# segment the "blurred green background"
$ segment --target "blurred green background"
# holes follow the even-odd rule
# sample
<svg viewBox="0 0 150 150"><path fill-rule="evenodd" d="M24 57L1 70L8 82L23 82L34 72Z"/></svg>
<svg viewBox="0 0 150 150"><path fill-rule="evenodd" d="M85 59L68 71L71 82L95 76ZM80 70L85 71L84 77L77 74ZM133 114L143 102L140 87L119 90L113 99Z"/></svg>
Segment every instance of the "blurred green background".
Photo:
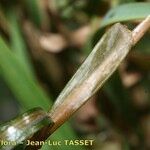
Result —
<svg viewBox="0 0 150 150"><path fill-rule="evenodd" d="M131 30L143 19L150 14L150 0L40 0L0 0L0 123L12 119L18 114L31 108L39 106L46 110L50 109L57 96L90 52L96 43L109 26L116 22L122 22ZM150 31L142 39L131 51L114 74L98 93L91 98L73 117L53 134L50 139L55 140L78 139L94 139L94 144L92 147L74 146L43 146L41 150L72 150L76 149L87 150L146 150L150 149Z"/></svg>

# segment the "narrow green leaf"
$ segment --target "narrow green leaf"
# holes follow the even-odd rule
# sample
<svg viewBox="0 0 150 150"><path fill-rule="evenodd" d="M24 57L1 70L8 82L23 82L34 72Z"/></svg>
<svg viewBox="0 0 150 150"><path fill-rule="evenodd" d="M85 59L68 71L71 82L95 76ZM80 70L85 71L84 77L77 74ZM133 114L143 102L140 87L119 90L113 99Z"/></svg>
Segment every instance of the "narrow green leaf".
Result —
<svg viewBox="0 0 150 150"><path fill-rule="evenodd" d="M101 23L100 28L101 26L101 28L114 23L116 22L129 21L137 19L142 19L149 15L150 13L150 2L145 3L143 2L139 2L135 3L130 3L122 5L121 5L110 10L106 15Z"/></svg>
<svg viewBox="0 0 150 150"><path fill-rule="evenodd" d="M24 68L24 65L16 55L8 48L6 44L3 40L4 39L0 38L0 66L1 74L5 79L7 83L13 92L16 97L22 102L21 104L26 108L40 107L47 110L50 106L49 107L50 103L49 99L47 96L41 89L36 80L33 79L28 72L27 69Z"/></svg>
<svg viewBox="0 0 150 150"><path fill-rule="evenodd" d="M29 59L28 53L26 47L25 40L24 42L23 36L21 32L19 21L18 16L17 18L17 14L15 14L15 11L11 11L10 13L9 11L9 20L10 24L9 28L10 30L10 34L11 46L13 50L16 55L23 63L31 75L32 77L33 75L33 69L31 63Z"/></svg>

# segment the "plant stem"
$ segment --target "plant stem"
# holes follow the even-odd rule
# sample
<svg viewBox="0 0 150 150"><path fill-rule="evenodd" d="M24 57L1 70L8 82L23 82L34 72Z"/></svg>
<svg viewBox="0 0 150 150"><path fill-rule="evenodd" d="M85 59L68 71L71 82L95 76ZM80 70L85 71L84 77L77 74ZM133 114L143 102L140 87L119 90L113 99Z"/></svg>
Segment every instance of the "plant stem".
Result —
<svg viewBox="0 0 150 150"><path fill-rule="evenodd" d="M50 112L49 114L55 122L55 120L57 120L56 122L52 129L51 128L51 133L55 131L57 127L58 127L67 119L68 119L67 113L70 112L70 108L71 110L72 108L72 113L74 112L84 104L86 102L80 103L78 100L78 98L75 99L74 104L74 106L73 104L71 109L71 107L67 107L67 105L70 105L68 104L73 102L70 100L67 102L65 107L62 107L63 105L66 101L65 99L59 103L59 98L58 98L55 103L54 106ZM143 36L149 28L150 26L150 16L149 16L141 22L131 33L133 41L132 39L132 46L134 46ZM79 97L77 96L81 94L79 93L73 93L74 96ZM65 109L69 109L65 111L64 115L62 115L63 110L62 109L62 108ZM93 94L92 92L90 96L89 94L89 96L86 100L87 102L88 98L90 98ZM60 122L58 120L61 120L62 117L64 121ZM59 106L54 107L56 106L55 105L57 105L57 102ZM85 86L89 86L88 84L86 85L85 83ZM84 91L87 93L88 93L88 91ZM55 109L57 107L60 109ZM95 78L97 78L96 75ZM79 106L76 105L79 104ZM75 108L75 111L73 111L74 110ZM70 116L72 115L71 113ZM89 69L91 69L90 67ZM88 90L87 88L86 90ZM110 71L111 73L111 70ZM84 74L83 75L84 77ZM95 85L96 87L96 84ZM89 88L90 90L90 87Z"/></svg>
<svg viewBox="0 0 150 150"><path fill-rule="evenodd" d="M143 20L132 32L133 41L133 45L134 45L140 40L150 27L150 14L147 18L146 16L146 19Z"/></svg>
<svg viewBox="0 0 150 150"><path fill-rule="evenodd" d="M124 59L128 53L132 46L133 46L141 39L145 32L149 29L150 25L150 16L149 16L139 24L132 32L122 25L118 23L108 30L101 39L88 57L75 74L61 93L54 104L54 105L48 114L54 122L54 126L49 128L45 128L40 132L38 137L33 137L33 139L44 140L47 138L58 128L66 121L69 119L72 114L76 111L86 102L87 102L90 97L92 97L113 73ZM33 149L38 149L34 147Z"/></svg>

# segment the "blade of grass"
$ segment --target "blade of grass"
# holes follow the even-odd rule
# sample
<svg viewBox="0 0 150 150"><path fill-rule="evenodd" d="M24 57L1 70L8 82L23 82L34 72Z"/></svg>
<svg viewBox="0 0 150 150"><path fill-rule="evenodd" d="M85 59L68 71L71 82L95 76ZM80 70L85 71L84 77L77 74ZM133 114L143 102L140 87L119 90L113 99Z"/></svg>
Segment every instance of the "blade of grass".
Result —
<svg viewBox="0 0 150 150"><path fill-rule="evenodd" d="M47 110L49 107L50 103L49 99L46 94L42 91L37 82L37 81L32 78L31 77L27 70L27 69L24 68L24 64L20 60L8 47L7 45L1 37L0 39L0 64L1 74L5 79L7 83L15 95L18 99L19 101L21 98L22 105L26 108L31 108L39 106L40 107Z"/></svg>
<svg viewBox="0 0 150 150"><path fill-rule="evenodd" d="M139 19L143 19L150 14L150 2L138 2L136 3L132 3L121 5L110 10L106 15L102 21L100 25L101 29L102 28L106 26L110 25L117 22L129 21Z"/></svg>
<svg viewBox="0 0 150 150"><path fill-rule="evenodd" d="M9 13L9 17L8 15L9 21L10 37L11 43L11 47L14 52L18 58L19 58L21 62L22 61L27 69L28 70L29 70L31 76L35 76L33 74L33 68L31 64L31 60L30 62L29 57L23 36L21 32L20 24L19 23L20 21L16 13L14 12L16 11L11 10Z"/></svg>

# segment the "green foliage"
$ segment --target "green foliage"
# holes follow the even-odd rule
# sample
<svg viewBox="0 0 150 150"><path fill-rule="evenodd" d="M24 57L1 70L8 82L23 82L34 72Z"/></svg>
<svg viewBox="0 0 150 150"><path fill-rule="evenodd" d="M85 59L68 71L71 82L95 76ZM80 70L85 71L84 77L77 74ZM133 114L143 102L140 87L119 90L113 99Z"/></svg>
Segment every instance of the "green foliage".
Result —
<svg viewBox="0 0 150 150"><path fill-rule="evenodd" d="M20 21L18 17L14 11L15 10L11 10L8 15L9 21L10 36L11 42L10 40L11 44L10 44L12 48L13 52L20 60L21 61L24 63L24 67L25 67L30 71L30 75L33 76L33 68L31 64L31 62L29 58L29 55L27 50L26 45L24 41L23 36L21 30L20 24L19 23Z"/></svg>
<svg viewBox="0 0 150 150"><path fill-rule="evenodd" d="M22 110L28 110L28 109L40 106L46 111L52 107L54 94L51 89L51 82L47 83L47 79L51 80L51 76L46 75L46 71L50 73L49 68L48 59L44 61L41 59L51 58L50 55L54 56L61 65L62 72L64 72L65 76L61 77L62 82L67 81L75 70L72 70L78 66L83 55L85 56L90 52L101 35L106 31L106 27L117 22L123 22L130 23L130 25L135 26L137 20L145 18L146 16L150 14L150 2L146 1L138 2L135 0L122 0L104 1L100 0L95 2L88 1L88 3L76 1L61 0L53 1L56 5L50 16L47 12L47 6L40 6L41 1L35 0L12 1L6 0L7 1L2 0L0 3L1 10L0 11L0 76L5 82L16 98ZM106 120L110 120L111 124L105 126L105 128L110 125L115 126L115 129L119 130L121 135L121 139L123 139L123 145L124 149L131 149L134 144L130 141L129 134L130 130L134 137L138 136L140 145L143 149L147 148L145 143L142 141L146 141L146 137L143 137L144 131L141 125L142 116L146 114L145 112L149 111L149 105L150 103L143 107L137 108L133 105L133 98L131 97L132 93L136 87L140 87L146 94L147 95L145 99L149 101L150 95L148 93L150 89L150 79L149 75L150 61L150 42L149 44L150 35L148 32L143 38L133 49L126 60L127 62L127 68L132 71L132 70L140 74L140 78L137 83L129 88L125 87L122 81L121 74L115 73L109 81L104 86L103 90L105 97L102 99L100 104L102 108L100 110L104 115ZM37 31L41 35L57 33L68 39L72 38L72 36L68 37L68 33L65 28L73 29L82 26L91 22L95 19L95 16L98 16L98 22L101 22L96 32L95 36L89 36L87 41L84 47L69 45L64 52L60 52L60 54L54 54L51 52L44 52L44 53L40 59L46 64L46 69L38 62L36 62L34 56L31 56L31 50L24 35L24 30L22 26L25 21L29 21ZM54 140L75 139L79 138L74 131L68 122L67 122L54 133L49 139ZM41 150L50 150L48 149L57 150L59 149L64 150L70 150L69 146L62 145L61 148L58 146L52 146L44 145ZM44 14L47 14L48 22L50 22L50 26L45 29L42 28L47 22L44 21ZM5 95L1 93L3 90L0 89L0 95L1 104L2 106L5 99ZM110 109L108 111L109 105L105 104L107 96L107 100L113 108L113 113ZM80 146L76 147L74 146L70 149L85 149ZM44 85L49 90L45 90L40 85ZM44 9L40 7L46 7L46 11L43 13ZM123 122L125 128L119 125ZM78 57L73 57L75 52ZM110 116L105 115L110 111ZM53 91L60 91L57 88ZM93 10L95 8L100 8L100 9ZM12 99L10 95L8 99ZM49 4L49 7L54 6ZM37 81L37 76L40 77ZM101 126L98 127L101 131ZM54 12L54 19L52 16ZM70 62L66 59L69 58ZM95 134L99 134L99 131Z"/></svg>
<svg viewBox="0 0 150 150"><path fill-rule="evenodd" d="M24 66L24 64L9 48L2 38L0 38L0 62L1 74L5 79L7 83L10 87L13 92L21 103L22 106L27 109L32 108L38 106L43 108L44 109L48 110L50 102L49 99L41 89L36 80L30 76L30 74L28 70Z"/></svg>
<svg viewBox="0 0 150 150"><path fill-rule="evenodd" d="M130 21L139 19L143 19L144 18L150 14L150 4L149 2L145 3L141 3L143 2L139 3L131 3L118 6L110 10L107 14L102 21L100 26L101 28L114 23L117 22Z"/></svg>

